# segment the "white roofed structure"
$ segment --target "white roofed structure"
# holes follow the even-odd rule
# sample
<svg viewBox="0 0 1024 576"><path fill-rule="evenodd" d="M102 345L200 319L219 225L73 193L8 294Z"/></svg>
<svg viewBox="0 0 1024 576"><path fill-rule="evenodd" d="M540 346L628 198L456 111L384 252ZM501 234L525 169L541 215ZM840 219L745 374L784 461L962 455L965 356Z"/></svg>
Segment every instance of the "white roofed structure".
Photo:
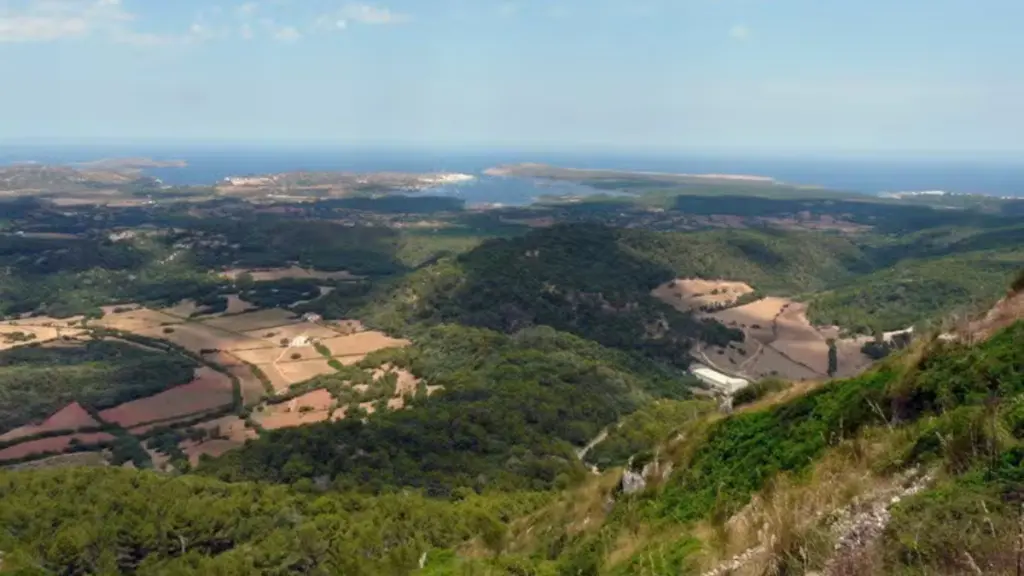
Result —
<svg viewBox="0 0 1024 576"><path fill-rule="evenodd" d="M751 383L747 380L742 378L732 377L707 367L698 365L689 370L692 374L704 383L723 394L730 395L734 394Z"/></svg>

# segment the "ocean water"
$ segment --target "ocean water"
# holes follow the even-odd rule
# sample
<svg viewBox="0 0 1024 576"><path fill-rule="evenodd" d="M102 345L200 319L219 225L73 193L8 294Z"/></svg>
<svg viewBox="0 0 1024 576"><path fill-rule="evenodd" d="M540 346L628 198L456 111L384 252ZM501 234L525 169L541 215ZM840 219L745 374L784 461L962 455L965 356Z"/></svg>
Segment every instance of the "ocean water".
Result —
<svg viewBox="0 0 1024 576"><path fill-rule="evenodd" d="M464 198L469 203L527 204L542 194L586 194L594 191L586 187L564 183L537 182L523 179L485 177L481 171L497 165L524 162L538 162L571 167L685 173L712 173L768 176L787 183L821 186L832 189L870 194L901 191L942 190L951 192L1024 197L1024 162L941 159L896 160L892 159L727 156L723 155L649 155L476 151L366 150L283 147L127 147L123 146L69 147L0 147L0 165L26 161L63 164L115 157L142 157L185 160L186 168L158 168L145 171L169 184L211 184L226 177L295 171L343 171L458 172L479 176L475 182L442 187L432 192Z"/></svg>

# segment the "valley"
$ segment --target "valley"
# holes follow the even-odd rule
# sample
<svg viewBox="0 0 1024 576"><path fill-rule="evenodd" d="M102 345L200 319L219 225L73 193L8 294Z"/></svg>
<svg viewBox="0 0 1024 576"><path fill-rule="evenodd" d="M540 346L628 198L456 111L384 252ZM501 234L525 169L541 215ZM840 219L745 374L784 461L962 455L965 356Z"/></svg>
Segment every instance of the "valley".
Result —
<svg viewBox="0 0 1024 576"><path fill-rule="evenodd" d="M108 541L150 515L149 501L177 497L191 509L167 520L197 552L184 555L130 537L127 545L147 561L202 574L238 563L245 550L259 550L259 574L287 553L329 573L714 573L738 561L740 574L797 561L795 553L756 534L785 530L808 551L799 561L825 569L847 560L826 551L851 539L830 515L845 514L854 526L864 511L845 494L863 493L868 507L897 495L918 506L937 485L962 491L981 454L1014 454L1017 349L1009 345L1019 328L1020 224L1001 208L941 210L931 206L780 189L778 183L712 178L714 184L747 186L743 203L726 194L689 191L690 178L645 175L644 189L599 172L603 186L632 188L632 197L547 201L528 207L470 210L449 198L352 197L319 199L194 197L136 205L90 204L70 209L47 197L7 200L0 247L0 441L0 522L19 527L14 537L0 530L4 566L62 562L35 536L45 520L78 559L90 553L68 539L83 519L114 506L131 506L137 516L90 528L82 542ZM931 441L972 442L971 423L998 417L1009 434L960 454ZM699 365L749 382L728 399L692 373ZM876 515L900 532L927 520L892 502ZM303 533L357 521L356 534L311 548ZM891 568L898 540L876 534L850 551L875 550ZM77 501L41 502L52 486L96 485ZM226 519L237 544L214 551L211 517ZM98 560L123 572L150 570L126 555ZM238 508L255 500L258 527L248 531L238 524ZM978 411L983 389L1008 400L993 415ZM267 527L289 509L305 515L272 536ZM394 541L366 523L381 522L406 536ZM1000 562L976 547L978 562Z"/></svg>

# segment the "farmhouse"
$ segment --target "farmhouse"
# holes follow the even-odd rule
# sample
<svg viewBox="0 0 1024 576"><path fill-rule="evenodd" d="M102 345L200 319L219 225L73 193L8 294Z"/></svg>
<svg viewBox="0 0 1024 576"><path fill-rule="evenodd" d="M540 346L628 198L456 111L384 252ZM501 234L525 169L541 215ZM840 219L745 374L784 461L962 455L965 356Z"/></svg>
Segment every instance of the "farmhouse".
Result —
<svg viewBox="0 0 1024 576"><path fill-rule="evenodd" d="M720 372L704 366L697 365L689 370L692 374L704 383L721 393L731 395L735 393L749 385L749 381L745 379L741 378L730 377Z"/></svg>

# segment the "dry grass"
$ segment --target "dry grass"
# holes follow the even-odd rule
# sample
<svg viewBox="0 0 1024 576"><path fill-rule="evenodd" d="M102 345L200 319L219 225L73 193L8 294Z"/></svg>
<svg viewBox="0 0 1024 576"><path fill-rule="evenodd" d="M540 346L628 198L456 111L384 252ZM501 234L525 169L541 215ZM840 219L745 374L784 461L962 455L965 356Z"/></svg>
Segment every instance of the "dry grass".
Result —
<svg viewBox="0 0 1024 576"><path fill-rule="evenodd" d="M703 571L710 571L743 556L743 568L731 574L767 575L801 573L811 568L820 568L832 556L834 535L828 529L834 515L842 510L865 505L881 498L886 499L901 484L898 478L879 475L877 462L884 459L902 439L893 437L885 428L872 428L828 451L815 465L806 479L800 481L785 475L777 477L745 507L723 524L700 523L695 532L706 544L701 561Z"/></svg>
<svg viewBox="0 0 1024 576"><path fill-rule="evenodd" d="M114 312L118 308L125 308L131 305L120 307L104 307L105 314L102 318L90 321L90 325L95 325L128 332L144 333L148 331L159 331L161 326L179 324L184 321L180 318L145 308L138 308L120 312Z"/></svg>
<svg viewBox="0 0 1024 576"><path fill-rule="evenodd" d="M293 347L295 348L272 347L243 350L235 350L231 352L242 361L257 365L261 367L266 364L276 363L281 364L292 362L319 359L324 359L313 346ZM297 354L299 358L292 358Z"/></svg>
<svg viewBox="0 0 1024 576"><path fill-rule="evenodd" d="M252 269L236 268L225 271L222 276L234 281L240 274L248 272L255 281L270 281L288 278L309 279L348 280L357 280L362 278L345 271L326 272L292 266L288 268L272 268Z"/></svg>
<svg viewBox="0 0 1024 576"><path fill-rule="evenodd" d="M410 345L410 340L392 338L381 332L373 331L367 331L345 336L341 336L323 340L322 344L328 348L333 356L337 357L364 355L384 348L395 347L404 347Z"/></svg>
<svg viewBox="0 0 1024 576"><path fill-rule="evenodd" d="M83 466L104 466L108 465L106 453L93 451L94 452L81 452L59 455L17 464L0 467L2 469L11 471L40 469L47 468L59 468Z"/></svg>
<svg viewBox="0 0 1024 576"><path fill-rule="evenodd" d="M5 350L21 346L58 341L63 337L77 337L82 335L85 331L79 328L68 327L65 323L49 321L50 325L37 324L28 324L39 319L31 320L14 320L0 323L0 350ZM25 341L17 339L19 334L24 335L33 335L33 339Z"/></svg>
<svg viewBox="0 0 1024 576"><path fill-rule="evenodd" d="M664 284L658 287L652 292L653 296L682 311L698 310L703 306L712 306L729 305L735 302L739 297L754 291L747 283L721 280L708 280L692 278L680 278Z"/></svg>

